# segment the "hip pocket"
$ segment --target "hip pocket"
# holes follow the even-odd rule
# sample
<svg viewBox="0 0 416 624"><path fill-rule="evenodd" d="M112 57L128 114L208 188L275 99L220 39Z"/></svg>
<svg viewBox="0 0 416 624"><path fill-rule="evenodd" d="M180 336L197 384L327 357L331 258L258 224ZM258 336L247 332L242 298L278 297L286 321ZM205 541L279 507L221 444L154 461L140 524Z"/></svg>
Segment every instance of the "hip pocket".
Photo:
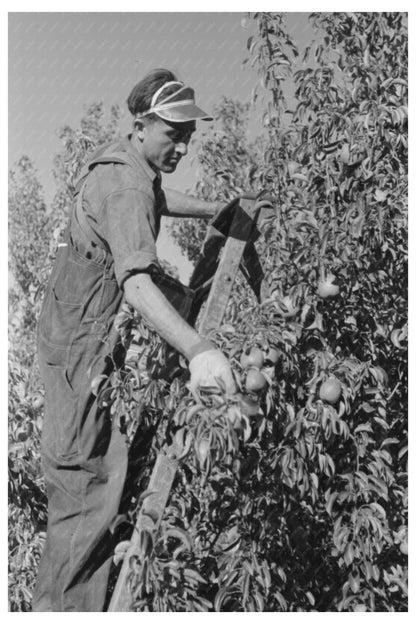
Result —
<svg viewBox="0 0 416 624"><path fill-rule="evenodd" d="M43 305L38 326L38 335L48 344L58 348L54 350L50 350L50 355L55 354L56 358L48 363L57 366L65 364L61 359L63 350L70 347L76 331L81 321L83 313L83 304L69 303L61 300L57 297L54 289L51 289Z"/></svg>

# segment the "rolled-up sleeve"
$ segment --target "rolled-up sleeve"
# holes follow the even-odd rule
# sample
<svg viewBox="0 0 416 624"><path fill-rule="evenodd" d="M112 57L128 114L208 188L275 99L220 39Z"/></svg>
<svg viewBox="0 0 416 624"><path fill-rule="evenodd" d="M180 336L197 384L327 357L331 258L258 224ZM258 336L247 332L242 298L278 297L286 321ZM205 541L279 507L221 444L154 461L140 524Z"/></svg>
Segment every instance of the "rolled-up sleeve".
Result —
<svg viewBox="0 0 416 624"><path fill-rule="evenodd" d="M154 199L148 194L136 188L127 188L112 193L106 197L102 210L102 226L105 231L105 236L114 259L116 280L121 288L126 279L136 273L149 270L153 266L159 266L156 251L156 239L158 232L155 212Z"/></svg>

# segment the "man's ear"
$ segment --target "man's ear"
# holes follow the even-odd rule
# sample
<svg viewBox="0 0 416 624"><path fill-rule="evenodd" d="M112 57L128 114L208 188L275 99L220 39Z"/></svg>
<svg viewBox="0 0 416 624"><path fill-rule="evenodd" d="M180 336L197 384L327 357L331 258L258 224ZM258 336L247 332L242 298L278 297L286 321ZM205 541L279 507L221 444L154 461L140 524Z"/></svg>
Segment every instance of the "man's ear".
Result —
<svg viewBox="0 0 416 624"><path fill-rule="evenodd" d="M138 119L134 121L134 127L138 138L141 142L142 141L144 140L145 130L145 124L142 120Z"/></svg>

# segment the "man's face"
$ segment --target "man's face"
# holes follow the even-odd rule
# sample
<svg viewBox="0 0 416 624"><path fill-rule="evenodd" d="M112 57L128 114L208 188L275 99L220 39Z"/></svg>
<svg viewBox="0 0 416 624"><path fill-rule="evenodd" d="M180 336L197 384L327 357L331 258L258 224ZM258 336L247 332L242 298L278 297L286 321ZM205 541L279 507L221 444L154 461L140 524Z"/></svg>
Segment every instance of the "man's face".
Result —
<svg viewBox="0 0 416 624"><path fill-rule="evenodd" d="M155 121L146 122L139 131L139 137L141 141L144 155L148 162L160 171L167 173L173 173L176 169L177 165L181 158L187 154L188 146L191 136L196 129L196 125L194 121L183 123L168 123L159 119Z"/></svg>

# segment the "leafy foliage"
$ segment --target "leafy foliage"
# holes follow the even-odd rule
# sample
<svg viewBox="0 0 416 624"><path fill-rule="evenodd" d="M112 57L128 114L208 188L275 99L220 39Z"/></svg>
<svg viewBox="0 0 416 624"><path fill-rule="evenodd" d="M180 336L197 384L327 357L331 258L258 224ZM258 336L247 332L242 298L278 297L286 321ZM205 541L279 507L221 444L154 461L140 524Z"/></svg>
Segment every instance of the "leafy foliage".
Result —
<svg viewBox="0 0 416 624"><path fill-rule="evenodd" d="M42 398L40 394L33 392L33 385L28 378L28 370L12 359L9 371L9 545L9 596L12 611L30 611L32 589L36 578L36 570L45 535L46 519L46 500L41 476L40 453L39 445L42 407Z"/></svg>
<svg viewBox="0 0 416 624"><path fill-rule="evenodd" d="M9 181L9 250L10 268L17 286L21 289L24 295L28 296L30 290L36 289L41 284L42 266L48 247L48 221L45 204L42 195L42 189L37 179L33 163L26 157L22 157L17 164L15 171L10 172ZM33 232L29 246L27 239L27 232Z"/></svg>
<svg viewBox="0 0 416 624"><path fill-rule="evenodd" d="M230 358L243 391L246 378L239 361L242 351L257 344L266 354L270 345L280 354L275 365L262 370L269 383L259 398L262 412L250 425L250 435L234 439L225 460L220 451L228 441L226 430L208 439L206 430L193 430L191 417L186 430L193 441L190 454L183 463L157 542L143 551L132 569L136 610L303 611L406 611L407 496L406 343L407 259L406 246L407 140L405 17L399 14L312 14L320 39L303 57L312 64L294 72L295 108L289 112L282 96L298 52L285 31L282 14L254 14L259 32L247 43L259 74L265 110L263 121L268 138L250 179L245 170L241 188L249 178L254 189L265 188L277 197L274 214L263 219L259 249L270 295L258 306L240 283L235 289L223 328L213 337ZM221 197L221 180L212 175L219 171L241 172L241 163L228 151L221 135L206 138L199 152L204 164L201 191L209 200ZM210 408L212 432L222 420L217 407L188 406L188 414L197 413L202 424ZM323 390L325 380L339 386L340 396L332 397ZM173 427L182 412L180 406L174 413L164 411ZM195 230L182 225L182 241L189 241ZM186 580L193 569L203 577ZM232 145L232 126L228 126L227 142Z"/></svg>
<svg viewBox="0 0 416 624"><path fill-rule="evenodd" d="M42 525L46 523L44 489L40 478L39 433L42 397L39 392L40 381L35 359L35 337L36 320L39 309L39 295L45 275L45 264L48 254L50 230L42 189L37 179L33 163L26 157L22 157L9 178L9 277L10 281L9 292L9 545L11 610L30 611L31 589L34 582L37 561L41 550L43 536Z"/></svg>

